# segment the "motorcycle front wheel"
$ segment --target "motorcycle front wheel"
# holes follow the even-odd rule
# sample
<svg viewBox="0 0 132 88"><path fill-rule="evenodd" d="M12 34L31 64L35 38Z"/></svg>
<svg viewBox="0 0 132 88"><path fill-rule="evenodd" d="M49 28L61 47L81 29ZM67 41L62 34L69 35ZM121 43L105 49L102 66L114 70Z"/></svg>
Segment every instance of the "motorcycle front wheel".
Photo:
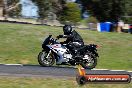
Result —
<svg viewBox="0 0 132 88"><path fill-rule="evenodd" d="M53 56L52 52L47 51L43 51L39 53L38 58L38 63L42 66L52 66L55 62L54 56Z"/></svg>

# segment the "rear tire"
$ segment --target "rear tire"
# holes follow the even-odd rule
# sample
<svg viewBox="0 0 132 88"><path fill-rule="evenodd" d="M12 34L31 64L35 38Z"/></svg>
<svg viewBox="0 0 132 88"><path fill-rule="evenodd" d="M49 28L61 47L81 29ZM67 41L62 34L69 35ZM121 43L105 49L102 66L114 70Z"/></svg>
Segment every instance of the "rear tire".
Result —
<svg viewBox="0 0 132 88"><path fill-rule="evenodd" d="M96 67L97 63L97 57L92 53L86 53L88 56L92 61L87 63L88 62L82 62L81 64L83 68L88 69L92 69Z"/></svg>
<svg viewBox="0 0 132 88"><path fill-rule="evenodd" d="M54 56L53 56L51 52L49 58L46 58L48 53L50 52L44 51L43 51L39 53L38 58L38 63L42 66L52 66L55 62Z"/></svg>

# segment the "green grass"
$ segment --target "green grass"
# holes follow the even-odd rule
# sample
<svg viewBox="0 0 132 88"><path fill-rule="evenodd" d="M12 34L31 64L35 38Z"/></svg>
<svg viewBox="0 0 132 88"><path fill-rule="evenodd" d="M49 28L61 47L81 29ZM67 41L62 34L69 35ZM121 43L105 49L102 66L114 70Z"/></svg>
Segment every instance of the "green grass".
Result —
<svg viewBox="0 0 132 88"><path fill-rule="evenodd" d="M44 38L50 34L54 35L54 37L60 34L62 34L62 28L58 27L41 26L33 25L16 24L4 23L0 23L0 63L9 63L20 64L18 63L25 64L38 64L37 60L37 56L38 54L41 50L41 45L43 41ZM98 60L98 64L96 68L107 69L115 69L132 70L132 35L125 33L100 33L95 31L83 30L77 30L82 36L84 39L85 44L89 44L92 43L100 45L101 47L98 49L100 58Z"/></svg>
<svg viewBox="0 0 132 88"><path fill-rule="evenodd" d="M29 77L31 78L27 77L21 78L17 77L13 78L15 77L1 77L0 80L0 88L132 88L132 83L128 84L87 84L83 86L79 86L75 80L76 79L70 78L66 79L62 78L64 79L50 78L37 78Z"/></svg>

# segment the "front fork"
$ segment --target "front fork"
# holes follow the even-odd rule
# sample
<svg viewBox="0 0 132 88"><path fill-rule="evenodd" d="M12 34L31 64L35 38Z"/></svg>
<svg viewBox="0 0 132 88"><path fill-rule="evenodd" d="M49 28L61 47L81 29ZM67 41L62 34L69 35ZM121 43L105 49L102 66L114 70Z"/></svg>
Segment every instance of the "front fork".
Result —
<svg viewBox="0 0 132 88"><path fill-rule="evenodd" d="M51 49L46 57L46 58L50 58L49 57L51 53Z"/></svg>

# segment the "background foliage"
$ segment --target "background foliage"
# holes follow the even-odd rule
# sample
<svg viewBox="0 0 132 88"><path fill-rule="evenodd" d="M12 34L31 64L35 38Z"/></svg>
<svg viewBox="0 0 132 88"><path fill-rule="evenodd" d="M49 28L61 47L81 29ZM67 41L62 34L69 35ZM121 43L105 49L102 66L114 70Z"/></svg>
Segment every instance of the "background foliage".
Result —
<svg viewBox="0 0 132 88"><path fill-rule="evenodd" d="M81 0L82 2L83 8L84 10L88 10L92 16L96 17L98 20L102 22L107 21L118 21L121 17L122 16L123 16L125 12L124 13L125 9L125 4L124 0Z"/></svg>
<svg viewBox="0 0 132 88"><path fill-rule="evenodd" d="M79 4L73 3L67 3L65 8L60 15L60 19L59 20L63 22L69 21L71 23L75 24L81 20L81 16L80 9L78 5Z"/></svg>

